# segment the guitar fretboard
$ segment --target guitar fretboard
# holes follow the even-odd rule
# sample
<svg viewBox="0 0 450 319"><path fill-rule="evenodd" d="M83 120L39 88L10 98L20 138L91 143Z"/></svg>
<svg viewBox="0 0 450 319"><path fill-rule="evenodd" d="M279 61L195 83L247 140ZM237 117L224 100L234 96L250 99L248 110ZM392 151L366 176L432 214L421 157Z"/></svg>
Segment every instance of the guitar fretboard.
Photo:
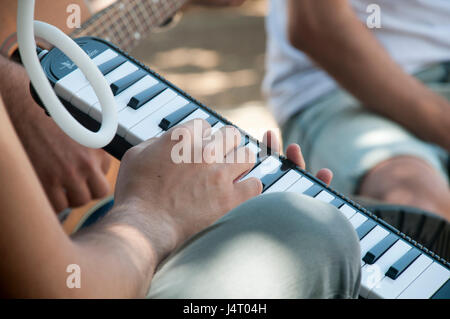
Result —
<svg viewBox="0 0 450 319"><path fill-rule="evenodd" d="M131 49L152 29L160 26L176 13L183 5L187 3L187 0L129 0L127 1L118 1L95 15L81 26L82 27L71 34L72 37L91 36L100 37L118 45L123 49L127 51Z"/></svg>

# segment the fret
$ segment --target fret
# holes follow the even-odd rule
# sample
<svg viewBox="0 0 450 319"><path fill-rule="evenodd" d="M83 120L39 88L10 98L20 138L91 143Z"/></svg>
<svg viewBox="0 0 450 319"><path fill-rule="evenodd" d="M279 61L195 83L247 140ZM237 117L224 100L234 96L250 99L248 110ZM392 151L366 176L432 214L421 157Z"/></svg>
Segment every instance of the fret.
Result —
<svg viewBox="0 0 450 319"><path fill-rule="evenodd" d="M128 1L120 0L100 12L83 24L81 28L72 33L71 37L90 36L95 36L105 38L121 47L122 49L129 50L133 48L138 42L142 38L152 29L161 25L169 18L173 16L188 0L130 0Z"/></svg>
<svg viewBox="0 0 450 319"><path fill-rule="evenodd" d="M112 41L115 40L115 35L113 30L115 24L109 25L111 24L107 24L112 20L114 11L114 7L112 7L105 15L105 20L103 24L101 29L96 32L96 36L101 37L102 37L102 33L106 35L108 41Z"/></svg>
<svg viewBox="0 0 450 319"><path fill-rule="evenodd" d="M144 22L144 23L141 24L141 28L140 32L144 32L146 27L148 27L150 23L151 18L151 14L153 14L152 10L147 8L143 2L138 2L138 4L137 4L139 9L138 12L138 17L137 19Z"/></svg>
<svg viewBox="0 0 450 319"><path fill-rule="evenodd" d="M123 9L123 14L122 14L115 12L118 16L117 22L113 24L115 31L115 35L117 39L117 42L123 44L126 48L129 44L130 38L130 34L125 31L129 30L127 28L129 24L129 20L125 20L125 15L128 14L128 10Z"/></svg>

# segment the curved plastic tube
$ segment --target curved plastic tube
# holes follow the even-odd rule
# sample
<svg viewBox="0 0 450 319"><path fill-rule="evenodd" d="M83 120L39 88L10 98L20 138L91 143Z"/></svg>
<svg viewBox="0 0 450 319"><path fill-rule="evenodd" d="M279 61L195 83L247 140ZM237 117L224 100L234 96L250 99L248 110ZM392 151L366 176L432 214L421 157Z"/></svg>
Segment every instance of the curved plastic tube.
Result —
<svg viewBox="0 0 450 319"><path fill-rule="evenodd" d="M34 21L34 0L18 0L17 34L20 54L33 86L47 110L56 123L66 134L79 143L89 148L101 148L109 144L116 134L118 123L118 119L116 102L106 80L95 64L89 57L71 38L55 27L44 22ZM102 112L102 123L98 132L93 132L87 129L74 119L59 100L44 72L37 56L35 39L35 35L44 39L58 48L70 58L80 69L89 81L100 101Z"/></svg>

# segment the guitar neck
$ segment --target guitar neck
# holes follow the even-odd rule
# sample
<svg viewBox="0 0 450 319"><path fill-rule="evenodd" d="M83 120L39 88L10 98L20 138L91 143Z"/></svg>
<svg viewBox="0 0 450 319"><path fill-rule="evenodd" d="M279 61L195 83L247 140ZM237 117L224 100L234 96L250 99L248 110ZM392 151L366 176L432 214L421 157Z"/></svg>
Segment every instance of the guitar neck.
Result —
<svg viewBox="0 0 450 319"><path fill-rule="evenodd" d="M73 37L90 36L100 37L118 45L123 49L127 51L131 49L152 29L160 26L176 13L189 0L130 0L126 1L118 1L96 14L70 35Z"/></svg>

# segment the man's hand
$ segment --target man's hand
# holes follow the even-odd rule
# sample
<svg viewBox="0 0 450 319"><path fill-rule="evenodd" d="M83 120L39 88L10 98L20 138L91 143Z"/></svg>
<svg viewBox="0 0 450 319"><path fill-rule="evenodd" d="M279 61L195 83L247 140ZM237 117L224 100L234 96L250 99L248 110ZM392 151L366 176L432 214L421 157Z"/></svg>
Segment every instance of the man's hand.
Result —
<svg viewBox="0 0 450 319"><path fill-rule="evenodd" d="M206 228L232 209L244 202L260 194L262 190L262 185L259 179L251 178L240 182L240 177L254 167L255 158L247 147L238 147L241 139L239 131L232 127L225 127L210 137L210 125L202 120L195 120L175 128L158 138L152 139L130 149L125 155L122 161L116 186L114 210L123 214L136 214L128 220L146 217L145 225L152 225L152 230L147 232L160 260L188 238ZM196 151L203 155L201 163L174 163L173 152L181 142L186 142L183 152L190 150L189 159ZM287 147L287 157L302 168L306 168L299 145L294 144ZM274 150L279 150L279 144L271 131L264 135L264 142ZM329 185L332 180L332 172L324 168L316 176ZM207 156L214 147L223 148L223 154L215 153L213 158ZM194 121L202 122L202 132L194 130ZM194 143L194 133L203 134L200 142ZM172 135L183 131L182 137L172 140ZM227 159L246 159L243 161L227 161ZM217 138L221 133L227 142Z"/></svg>
<svg viewBox="0 0 450 319"><path fill-rule="evenodd" d="M42 109L35 103L29 92L29 80L23 67L0 56L0 69L3 74L10 74L0 79L0 91L11 119L18 135L55 211L59 212L68 207L75 207L83 205L94 199L104 197L109 192L109 185L105 175L109 168L110 158L104 151L88 149L75 142L59 129L52 119L46 115Z"/></svg>
<svg viewBox="0 0 450 319"><path fill-rule="evenodd" d="M294 163L299 167L304 170L306 169L306 164L302 154L300 146L297 144L290 144L286 150L286 157ZM274 132L272 131L267 131L264 135L263 139L263 143L267 145L272 150L276 152L281 153L281 147L279 142ZM317 172L316 177L328 185L331 183L333 176L332 170L326 168L322 168Z"/></svg>
<svg viewBox="0 0 450 319"><path fill-rule="evenodd" d="M116 186L115 199L116 210L132 212L141 216L147 216L149 224L156 228L152 242L156 247L157 255L162 258L191 236L199 232L213 223L229 211L244 202L260 194L262 190L262 184L258 179L250 178L244 181L239 181L240 177L254 166L255 156L245 147L237 148L240 142L240 134L237 129L229 126L224 127L212 136L209 124L202 120L194 120L175 128L158 138L152 139L130 149L125 155L122 161ZM182 143L184 152L204 154L201 163L176 163L172 153ZM226 161L231 158L245 159L241 161ZM172 141L173 134L181 136ZM202 129L194 129L194 122L197 127ZM220 135L226 138L221 140Z"/></svg>
<svg viewBox="0 0 450 319"><path fill-rule="evenodd" d="M37 112L32 118L22 118L23 122L15 126L18 134L52 205L56 213L66 208L82 206L92 200L106 196L109 191L109 184L106 178L110 163L110 156L102 150L89 149L77 143L63 133L53 120L41 112Z"/></svg>

